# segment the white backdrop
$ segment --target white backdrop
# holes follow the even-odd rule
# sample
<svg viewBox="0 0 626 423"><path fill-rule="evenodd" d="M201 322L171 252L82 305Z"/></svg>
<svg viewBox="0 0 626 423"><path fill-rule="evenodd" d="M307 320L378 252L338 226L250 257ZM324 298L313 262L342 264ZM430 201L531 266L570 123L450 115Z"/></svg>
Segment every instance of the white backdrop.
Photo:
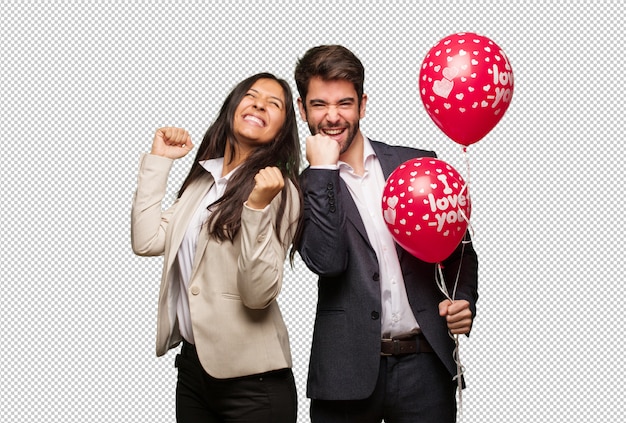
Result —
<svg viewBox="0 0 626 423"><path fill-rule="evenodd" d="M154 353L156 308L161 259L134 257L129 242L129 214L140 152L148 151L155 128L164 125L184 126L198 144L229 90L245 76L267 70L292 82L295 62L309 47L325 43L341 43L354 51L366 65L367 115L361 124L365 135L391 143L431 149L464 174L461 147L447 138L426 115L417 90L419 67L426 52L444 36L461 31L477 32L494 40L509 56L516 80L512 104L497 128L469 149L473 206L474 245L480 260L478 315L471 338L461 340L461 355L469 385L464 392L462 422L619 422L626 411L624 404L622 320L625 311L621 272L624 265L623 228L624 167L624 14L616 1L575 2L571 1L372 2L321 0L315 2L230 0L209 2L121 1L0 2L0 66L1 284L0 421L174 422L175 351L157 359ZM286 267L285 288L279 299L290 331L299 397L299 421L307 423L309 402L304 393L316 294L315 279L298 258L293 269ZM194 153L173 167L166 204L172 201ZM307 136L306 124L300 123L301 137Z"/></svg>

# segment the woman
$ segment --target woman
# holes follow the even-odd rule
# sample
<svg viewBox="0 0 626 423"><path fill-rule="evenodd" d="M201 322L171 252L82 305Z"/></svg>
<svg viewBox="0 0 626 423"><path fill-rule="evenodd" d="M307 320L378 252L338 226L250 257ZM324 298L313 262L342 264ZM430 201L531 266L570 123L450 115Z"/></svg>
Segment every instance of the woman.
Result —
<svg viewBox="0 0 626 423"><path fill-rule="evenodd" d="M181 352L176 358L178 373L176 396L177 421L295 422L297 401L288 336L276 299L281 289L284 260L300 225L301 197L297 181L300 162L300 149L291 91L287 83L271 74L261 73L248 78L237 85L226 99L217 118L205 134L189 173L184 181L174 204L163 213L161 203L166 191L167 177L174 160L185 156L193 147L189 134L183 129L170 127L158 129L154 137L151 153L141 156L137 188L133 202L131 232L133 252L143 256L165 255L159 298L156 354L160 356L182 342Z"/></svg>

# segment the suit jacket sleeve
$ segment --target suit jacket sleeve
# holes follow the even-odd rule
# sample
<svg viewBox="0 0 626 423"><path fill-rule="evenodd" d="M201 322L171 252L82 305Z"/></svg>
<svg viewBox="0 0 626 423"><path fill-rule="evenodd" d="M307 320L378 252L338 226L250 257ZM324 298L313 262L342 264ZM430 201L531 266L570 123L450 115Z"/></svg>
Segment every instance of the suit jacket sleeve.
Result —
<svg viewBox="0 0 626 423"><path fill-rule="evenodd" d="M444 278L450 295L453 295L453 291L456 283L456 290L454 293L454 300L468 300L473 319L476 315L476 303L478 299L478 262L476 253L471 242L467 243L462 242L448 258L442 262ZM464 241L470 238L466 235Z"/></svg>
<svg viewBox="0 0 626 423"><path fill-rule="evenodd" d="M277 195L269 206L262 210L254 210L244 205L242 212L241 231L241 254L238 260L238 266L237 283L242 302L249 308L258 309L266 308L276 299L282 287L282 278L285 258L294 236L300 211L300 202L298 192L292 183L288 181L286 185L287 194L284 203L280 203L281 195ZM279 206L284 208L279 234L275 222Z"/></svg>
<svg viewBox="0 0 626 423"><path fill-rule="evenodd" d="M339 275L346 270L348 261L347 242L344 227L346 220L345 210L340 201L341 188L339 170L315 169L308 168L301 174L301 184L304 198L303 223L303 229L301 241L298 246L298 250L304 262L310 270L322 277L331 277Z"/></svg>
<svg viewBox="0 0 626 423"><path fill-rule="evenodd" d="M134 253L143 256L163 255L165 248L165 235L169 220L173 213L177 202L166 211L162 212L162 201L166 193L167 179L174 160L150 154L143 154L140 159L137 187L134 194L131 215L131 242Z"/></svg>

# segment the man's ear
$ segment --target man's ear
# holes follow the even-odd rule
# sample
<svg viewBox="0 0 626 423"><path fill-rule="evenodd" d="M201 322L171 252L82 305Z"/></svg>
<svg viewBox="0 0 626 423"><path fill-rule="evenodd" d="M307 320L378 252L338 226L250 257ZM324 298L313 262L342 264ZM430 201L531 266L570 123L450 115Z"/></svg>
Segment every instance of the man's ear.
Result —
<svg viewBox="0 0 626 423"><path fill-rule="evenodd" d="M305 106L301 97L298 97L297 99L297 103L300 114L301 119L306 122L307 120L306 114L306 110Z"/></svg>
<svg viewBox="0 0 626 423"><path fill-rule="evenodd" d="M366 109L367 95L365 94L363 94L361 100L360 108L359 112L360 116L360 120L364 118L366 113Z"/></svg>

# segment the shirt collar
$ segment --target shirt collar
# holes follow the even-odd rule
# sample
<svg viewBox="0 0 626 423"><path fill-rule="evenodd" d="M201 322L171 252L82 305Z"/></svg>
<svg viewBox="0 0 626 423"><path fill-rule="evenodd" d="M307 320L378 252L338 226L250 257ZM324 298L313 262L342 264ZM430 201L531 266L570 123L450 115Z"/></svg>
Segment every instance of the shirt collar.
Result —
<svg viewBox="0 0 626 423"><path fill-rule="evenodd" d="M227 182L231 178L234 173L239 167L238 166L232 170L226 175L222 177L224 159L225 158L222 157L218 158L210 159L198 162L200 165L213 176L214 180L218 182Z"/></svg>
<svg viewBox="0 0 626 423"><path fill-rule="evenodd" d="M365 170L368 171L369 169L369 163L371 162L370 158L376 158L376 154L373 148L369 139L363 134L363 162ZM339 160L338 163L338 167L343 169L352 171L353 169L349 164L343 161Z"/></svg>

